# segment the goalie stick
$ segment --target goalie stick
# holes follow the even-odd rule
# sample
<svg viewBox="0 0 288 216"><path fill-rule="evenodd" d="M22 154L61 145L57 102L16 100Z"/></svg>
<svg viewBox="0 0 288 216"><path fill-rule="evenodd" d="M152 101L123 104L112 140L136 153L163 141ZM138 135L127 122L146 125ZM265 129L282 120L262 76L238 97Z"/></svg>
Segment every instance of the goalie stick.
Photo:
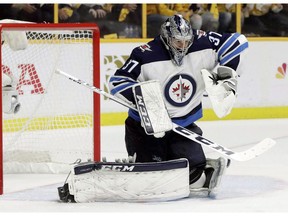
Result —
<svg viewBox="0 0 288 216"><path fill-rule="evenodd" d="M277 143L273 139L269 138L264 139L252 147L244 151L236 152L221 145L191 131L183 127L173 123L173 131L197 143L207 147L217 152L230 159L238 161L247 161L256 157L260 155L275 145ZM65 77L74 82L84 86L95 92L104 96L126 107L137 111L136 107L131 105L116 97L90 84L77 78L70 75L58 69L56 69L55 73L59 74Z"/></svg>

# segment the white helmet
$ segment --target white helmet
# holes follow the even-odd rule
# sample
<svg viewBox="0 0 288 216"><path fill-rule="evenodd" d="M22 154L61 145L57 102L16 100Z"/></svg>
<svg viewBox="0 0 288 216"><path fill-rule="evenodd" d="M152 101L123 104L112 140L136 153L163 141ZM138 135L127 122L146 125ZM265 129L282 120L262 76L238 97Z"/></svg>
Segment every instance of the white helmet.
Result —
<svg viewBox="0 0 288 216"><path fill-rule="evenodd" d="M162 24L161 29L161 38L166 47L170 54L173 63L179 66L182 65L184 56L185 56L189 48L192 44L194 38L192 28L189 22L182 17L182 15L175 15L171 17L170 17Z"/></svg>

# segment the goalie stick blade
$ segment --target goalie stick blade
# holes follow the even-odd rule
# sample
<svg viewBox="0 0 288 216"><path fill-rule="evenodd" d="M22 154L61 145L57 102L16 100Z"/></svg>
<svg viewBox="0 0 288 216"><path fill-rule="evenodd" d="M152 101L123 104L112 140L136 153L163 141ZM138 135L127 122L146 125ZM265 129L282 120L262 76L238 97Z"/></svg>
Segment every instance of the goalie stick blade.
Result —
<svg viewBox="0 0 288 216"><path fill-rule="evenodd" d="M173 131L185 137L211 149L219 153L228 158L238 161L247 161L252 159L260 155L275 145L276 143L275 141L269 138L267 138L263 140L254 146L249 149L245 151L240 152L236 152L212 141L205 138L189 130L174 123L173 124Z"/></svg>
<svg viewBox="0 0 288 216"><path fill-rule="evenodd" d="M245 151L235 153L232 155L231 156L232 159L239 161L247 161L256 157L257 157L265 152L274 146L276 143L277 142L270 138L266 138L254 146L249 149Z"/></svg>

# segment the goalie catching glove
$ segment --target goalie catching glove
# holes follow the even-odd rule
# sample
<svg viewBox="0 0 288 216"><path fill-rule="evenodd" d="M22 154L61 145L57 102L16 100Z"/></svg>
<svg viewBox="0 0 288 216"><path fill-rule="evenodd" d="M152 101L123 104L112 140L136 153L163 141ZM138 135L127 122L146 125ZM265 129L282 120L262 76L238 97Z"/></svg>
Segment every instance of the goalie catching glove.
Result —
<svg viewBox="0 0 288 216"><path fill-rule="evenodd" d="M206 69L201 70L202 75L205 85L205 89L209 97L212 104L213 109L216 115L220 118L224 117L230 113L234 104L236 100L237 90L237 73L231 68L224 66L219 66L217 70L217 74L213 72L211 72Z"/></svg>

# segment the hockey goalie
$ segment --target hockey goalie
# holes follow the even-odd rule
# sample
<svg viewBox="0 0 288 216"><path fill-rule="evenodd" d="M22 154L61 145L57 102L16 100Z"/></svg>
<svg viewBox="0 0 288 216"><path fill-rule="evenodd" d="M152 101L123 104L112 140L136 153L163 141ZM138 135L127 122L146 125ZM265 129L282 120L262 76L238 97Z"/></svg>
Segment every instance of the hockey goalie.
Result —
<svg viewBox="0 0 288 216"><path fill-rule="evenodd" d="M16 78L10 73L3 72L2 75L2 95L3 112L7 114L16 114L20 109L20 105L18 97L18 92L15 87L16 85ZM25 32L15 31L3 31L2 35L1 44L2 45L7 44L9 48L15 52L26 49L26 48L28 44L27 38ZM22 21L4 19L6 20L0 20L0 24L3 23L18 23Z"/></svg>
<svg viewBox="0 0 288 216"><path fill-rule="evenodd" d="M237 75L243 52L249 47L246 37L238 33L227 33L205 32L192 29L191 24L180 15L173 15L162 24L160 34L146 44L134 48L129 57L122 67L116 70L109 80L110 94L129 105L128 117L125 121L125 142L128 156L136 155L135 160L135 166L161 164L167 164L166 168L160 172L147 171L142 180L137 181L139 187L134 187L136 195L130 188L128 183L142 174L130 175L124 180L117 178L119 172L106 180L96 168L87 177L85 173L82 178L90 181L82 181L77 184L81 174L76 174L75 169L71 176L72 181L68 184L69 191L74 197L85 188L85 194L90 189L93 193L87 200L97 200L97 191L99 180L103 182L112 181L120 187L121 195L128 191L133 194L135 200L148 200L154 194L162 194L161 200L171 200L202 191L207 191L209 195L216 194L223 174L229 162L221 157L213 159L207 158L201 144L189 138L184 134L175 132L175 125L188 130L192 133L202 136L202 130L196 123L202 116L202 107L203 93L207 92L215 112L220 118L229 114L235 102L237 94ZM175 167L168 165L172 161L184 159L188 161L187 170L185 177L186 181L181 183ZM170 170L172 174L167 177L163 183L163 189L147 182L153 178L155 182L162 179L162 172L166 173L165 170ZM118 190L113 194L113 190L108 183L106 196L104 200L112 201L118 194ZM165 186L171 191L177 191L177 196L173 197L171 193L167 193ZM179 192L178 187L183 187L187 190ZM86 199L75 199L76 202L81 202ZM171 181L176 183L168 185ZM112 166L112 170L117 168Z"/></svg>

